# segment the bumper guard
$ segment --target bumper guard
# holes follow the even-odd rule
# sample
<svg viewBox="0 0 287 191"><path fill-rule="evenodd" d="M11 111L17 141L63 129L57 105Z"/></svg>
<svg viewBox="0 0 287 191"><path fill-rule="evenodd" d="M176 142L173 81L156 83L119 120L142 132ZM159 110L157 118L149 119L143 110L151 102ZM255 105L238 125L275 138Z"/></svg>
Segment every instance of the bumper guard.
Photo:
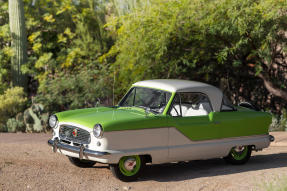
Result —
<svg viewBox="0 0 287 191"><path fill-rule="evenodd" d="M48 145L52 146L53 148L53 152L57 152L58 148L59 149L75 153L79 154L79 158L82 159L83 159L83 156L87 156L96 157L105 155L109 155L111 154L107 152L103 152L91 150L84 147L84 145L80 145L79 147L60 143L59 139L57 138L53 139L55 140L48 140Z"/></svg>

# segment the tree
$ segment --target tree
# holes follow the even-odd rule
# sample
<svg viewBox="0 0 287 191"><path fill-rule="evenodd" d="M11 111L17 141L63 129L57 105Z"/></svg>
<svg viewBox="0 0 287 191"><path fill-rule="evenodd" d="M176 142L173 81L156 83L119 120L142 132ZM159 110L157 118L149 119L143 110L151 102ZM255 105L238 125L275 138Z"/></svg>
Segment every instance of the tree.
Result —
<svg viewBox="0 0 287 191"><path fill-rule="evenodd" d="M286 60L287 2L283 0L274 1L270 0L216 0L212 1L206 0L171 0L167 1L153 0L152 5L144 9L136 9L132 12L115 21L110 25L117 29L117 42L104 57L113 57L116 61L111 65L118 70L117 76L119 91L128 84L138 80L154 78L179 78L203 81L219 86L226 90L236 103L245 99L255 101L258 106L265 106L280 104L282 108L286 105L287 79ZM276 96L280 97L279 101Z"/></svg>

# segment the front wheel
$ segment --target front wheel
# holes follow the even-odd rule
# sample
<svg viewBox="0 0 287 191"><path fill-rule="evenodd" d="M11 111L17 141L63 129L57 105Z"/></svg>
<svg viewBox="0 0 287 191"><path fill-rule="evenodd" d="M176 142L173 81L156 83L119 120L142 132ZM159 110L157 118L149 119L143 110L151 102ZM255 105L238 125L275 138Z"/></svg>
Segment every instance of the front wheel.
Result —
<svg viewBox="0 0 287 191"><path fill-rule="evenodd" d="M135 181L140 175L142 172L145 166L145 162L143 157L141 156L136 155L132 156L125 156L121 158L118 164L114 164L110 165L110 169L115 177L125 182Z"/></svg>
<svg viewBox="0 0 287 191"><path fill-rule="evenodd" d="M86 160L73 157L68 157L70 162L74 165L78 167L84 168L88 168L93 166L97 163L94 161Z"/></svg>
<svg viewBox="0 0 287 191"><path fill-rule="evenodd" d="M231 164L238 165L245 164L249 159L251 155L252 149L252 147L250 146L237 146L232 148L228 156L224 158L226 162Z"/></svg>

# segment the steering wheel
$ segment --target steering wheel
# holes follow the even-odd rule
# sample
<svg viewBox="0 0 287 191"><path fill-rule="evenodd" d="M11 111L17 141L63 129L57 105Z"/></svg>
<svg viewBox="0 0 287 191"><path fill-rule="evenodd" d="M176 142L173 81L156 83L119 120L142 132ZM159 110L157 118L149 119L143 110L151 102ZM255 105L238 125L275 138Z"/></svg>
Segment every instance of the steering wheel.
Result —
<svg viewBox="0 0 287 191"><path fill-rule="evenodd" d="M190 105L193 110L198 110L199 108L199 103L194 103L196 104L192 104Z"/></svg>
<svg viewBox="0 0 287 191"><path fill-rule="evenodd" d="M142 105L146 107L148 104L144 101L146 100L144 100L140 97L137 98L145 105Z"/></svg>

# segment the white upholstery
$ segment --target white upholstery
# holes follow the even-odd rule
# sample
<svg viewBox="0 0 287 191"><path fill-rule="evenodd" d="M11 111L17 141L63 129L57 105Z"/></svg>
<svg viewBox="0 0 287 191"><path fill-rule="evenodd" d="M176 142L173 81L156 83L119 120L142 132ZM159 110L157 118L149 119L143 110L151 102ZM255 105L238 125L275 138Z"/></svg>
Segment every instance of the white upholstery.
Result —
<svg viewBox="0 0 287 191"><path fill-rule="evenodd" d="M172 116L176 116L180 115L180 106L178 105L174 105L174 108L172 108L170 113L171 115ZM182 110L183 115L187 112L188 108L187 106L183 104L181 108ZM178 112L178 114L176 113ZM177 112L176 111L177 109Z"/></svg>
<svg viewBox="0 0 287 191"><path fill-rule="evenodd" d="M202 104L200 104L198 109L194 109L191 107L189 108L185 114L186 115L182 115L186 117L189 116L197 116L208 115L208 112L204 109Z"/></svg>
<svg viewBox="0 0 287 191"><path fill-rule="evenodd" d="M208 115L209 112L211 112L211 108L209 103L207 102L203 102L199 105L198 109L194 109L188 104L182 104L182 115L183 117L194 116ZM176 109L180 115L180 109L179 105L174 105L175 109L173 107L170 112L171 116L178 116L178 115L175 110Z"/></svg>
<svg viewBox="0 0 287 191"><path fill-rule="evenodd" d="M174 108L173 106L170 112L170 115L173 116L178 116L180 114L179 105L174 105ZM178 115L177 113L178 111ZM177 111L177 112L176 113L176 111Z"/></svg>

